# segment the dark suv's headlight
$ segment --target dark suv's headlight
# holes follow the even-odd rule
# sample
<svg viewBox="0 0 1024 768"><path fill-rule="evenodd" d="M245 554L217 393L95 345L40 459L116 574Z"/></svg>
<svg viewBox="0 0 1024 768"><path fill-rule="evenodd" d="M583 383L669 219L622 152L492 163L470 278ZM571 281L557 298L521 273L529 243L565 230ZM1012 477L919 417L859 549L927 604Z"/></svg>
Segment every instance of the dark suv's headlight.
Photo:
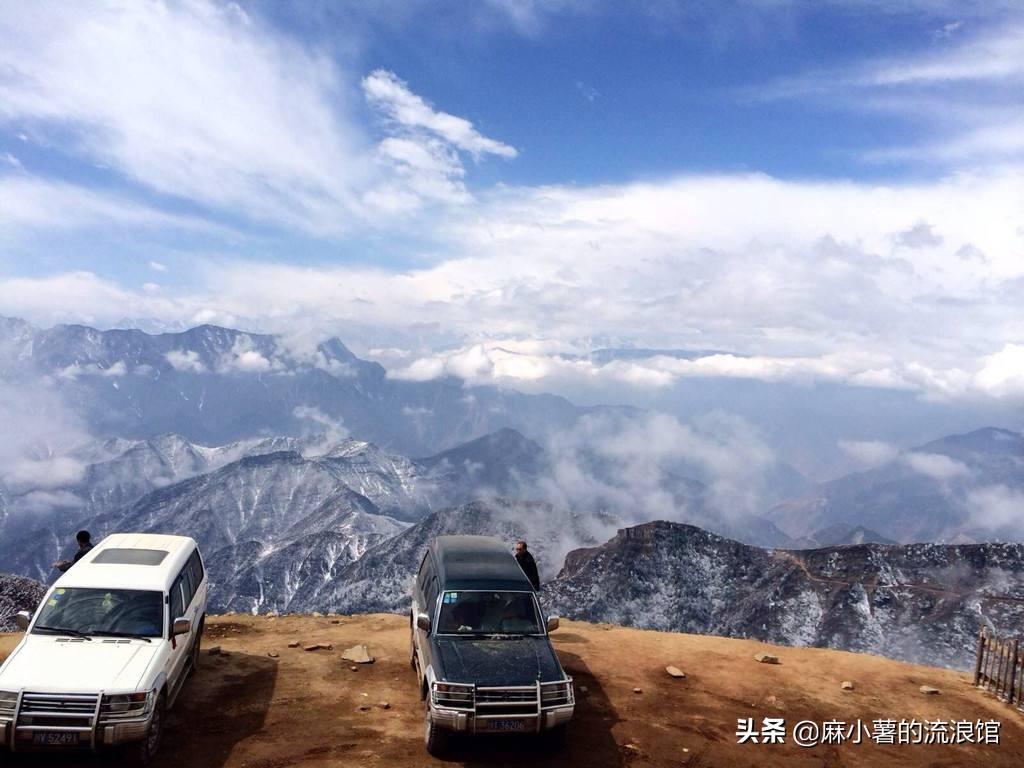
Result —
<svg viewBox="0 0 1024 768"><path fill-rule="evenodd" d="M572 699L572 683L569 681L555 684L547 684L542 687L541 693L542 705L547 706L564 704L568 704Z"/></svg>

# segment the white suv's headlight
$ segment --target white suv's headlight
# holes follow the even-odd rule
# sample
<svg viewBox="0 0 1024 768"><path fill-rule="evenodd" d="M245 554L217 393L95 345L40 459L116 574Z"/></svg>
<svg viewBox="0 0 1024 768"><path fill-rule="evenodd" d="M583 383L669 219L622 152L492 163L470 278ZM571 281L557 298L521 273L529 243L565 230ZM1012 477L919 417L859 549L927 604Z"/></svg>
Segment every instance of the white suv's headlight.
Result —
<svg viewBox="0 0 1024 768"><path fill-rule="evenodd" d="M152 692L138 692L127 694L104 695L103 710L110 714L142 714L148 710Z"/></svg>

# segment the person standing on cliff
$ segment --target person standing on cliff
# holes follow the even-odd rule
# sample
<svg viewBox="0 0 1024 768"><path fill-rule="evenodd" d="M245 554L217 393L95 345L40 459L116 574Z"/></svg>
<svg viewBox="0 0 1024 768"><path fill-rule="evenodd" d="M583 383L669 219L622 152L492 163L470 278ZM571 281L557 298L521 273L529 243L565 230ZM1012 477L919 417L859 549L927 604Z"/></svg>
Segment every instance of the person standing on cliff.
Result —
<svg viewBox="0 0 1024 768"><path fill-rule="evenodd" d="M540 583L538 569L534 558L527 548L526 541L520 540L515 543L515 557L517 561L533 587L534 591L539 591L540 587Z"/></svg>
<svg viewBox="0 0 1024 768"><path fill-rule="evenodd" d="M54 563L52 566L62 572L66 572L94 547L91 541L91 535L88 531L82 530L76 534L76 540L79 547L72 560L62 560Z"/></svg>

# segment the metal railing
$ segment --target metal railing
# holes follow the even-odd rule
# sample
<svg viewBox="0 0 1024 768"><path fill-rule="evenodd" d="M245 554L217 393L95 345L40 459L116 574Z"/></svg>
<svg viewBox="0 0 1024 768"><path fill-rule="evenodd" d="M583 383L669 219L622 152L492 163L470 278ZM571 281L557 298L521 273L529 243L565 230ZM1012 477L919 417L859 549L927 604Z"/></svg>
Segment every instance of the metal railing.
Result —
<svg viewBox="0 0 1024 768"><path fill-rule="evenodd" d="M998 698L1015 707L1024 710L1024 652L1018 639L1002 638L983 625L979 633L974 680L975 685L991 692Z"/></svg>

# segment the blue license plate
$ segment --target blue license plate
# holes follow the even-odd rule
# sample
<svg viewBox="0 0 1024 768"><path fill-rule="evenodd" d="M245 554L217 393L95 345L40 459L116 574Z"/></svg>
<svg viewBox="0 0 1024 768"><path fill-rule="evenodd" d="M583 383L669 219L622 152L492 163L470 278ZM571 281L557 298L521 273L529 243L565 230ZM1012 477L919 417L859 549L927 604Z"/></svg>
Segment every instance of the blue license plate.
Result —
<svg viewBox="0 0 1024 768"><path fill-rule="evenodd" d="M75 746L79 745L79 733L75 732L36 732L33 736L33 744L43 746Z"/></svg>
<svg viewBox="0 0 1024 768"><path fill-rule="evenodd" d="M518 719L502 719L500 720L491 720L489 730L496 731L510 732L523 731L527 730L527 721Z"/></svg>

